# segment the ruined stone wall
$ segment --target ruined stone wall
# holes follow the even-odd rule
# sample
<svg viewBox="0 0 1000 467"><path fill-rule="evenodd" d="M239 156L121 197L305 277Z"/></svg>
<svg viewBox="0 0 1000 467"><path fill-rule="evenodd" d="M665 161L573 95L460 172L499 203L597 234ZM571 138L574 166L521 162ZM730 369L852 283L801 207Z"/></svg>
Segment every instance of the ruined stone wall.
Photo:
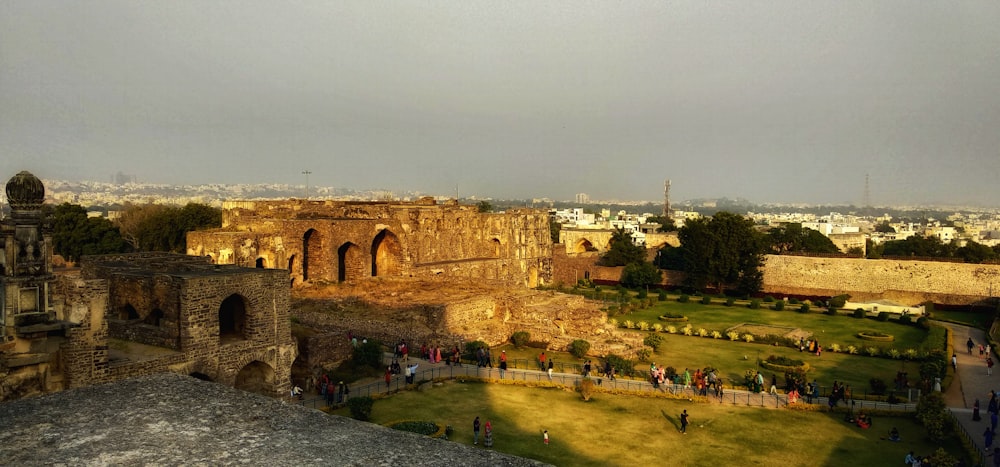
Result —
<svg viewBox="0 0 1000 467"><path fill-rule="evenodd" d="M960 305L972 303L986 297L997 294L1000 289L1000 265L988 265L923 261L875 260L844 258L821 258L768 255L764 269L764 289L769 293L777 293L807 295L837 295L843 293L851 294L854 301L883 298L910 305L930 300L936 303Z"/></svg>
<svg viewBox="0 0 1000 467"><path fill-rule="evenodd" d="M929 261L875 260L852 258L827 258L779 255L766 255L763 271L763 292L771 295L832 296L848 293L854 301L888 299L912 306L929 300L938 304L963 305L973 303L985 297L1000 295L1000 265L987 265ZM618 281L622 268L596 266L597 256L565 255L560 245L556 247L553 257L553 277L556 282L571 286L586 270L594 280ZM665 271L661 285L676 286L682 284L683 274L675 271Z"/></svg>
<svg viewBox="0 0 1000 467"><path fill-rule="evenodd" d="M110 381L109 369L108 326L105 318L108 305L107 281L98 279L84 279L78 274L59 275L54 283L54 296L60 298L56 303L55 311L60 319L78 323L78 327L67 330L66 341L61 350L61 365L65 378L64 388L75 388Z"/></svg>
<svg viewBox="0 0 1000 467"><path fill-rule="evenodd" d="M238 372L248 364L257 361L267 364L273 371L275 392L279 394L289 390L291 366L297 354L295 344L291 337L289 291L285 273L280 270L257 270L243 273L194 276L185 280L180 292L180 302L182 307L181 346L193 362L191 369L226 384L234 384ZM242 298L246 307L245 339L232 342L221 342L219 334L219 310L223 301L235 294Z"/></svg>
<svg viewBox="0 0 1000 467"><path fill-rule="evenodd" d="M503 280L532 287L549 282L551 277L551 244L547 213L541 210L523 209L500 213L479 213L475 206L437 205L432 202L407 203L311 201L291 200L287 201L227 202L223 207L223 228L212 231L190 232L187 237L188 255L209 256L218 263L286 269L295 285L304 281L335 282L362 280L374 276L403 277L453 276Z"/></svg>

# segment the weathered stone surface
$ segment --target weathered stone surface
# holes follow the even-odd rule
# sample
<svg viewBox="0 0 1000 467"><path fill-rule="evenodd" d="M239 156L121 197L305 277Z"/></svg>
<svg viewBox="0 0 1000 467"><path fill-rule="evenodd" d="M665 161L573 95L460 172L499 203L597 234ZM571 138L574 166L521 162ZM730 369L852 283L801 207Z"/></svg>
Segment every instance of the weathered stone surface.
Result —
<svg viewBox="0 0 1000 467"><path fill-rule="evenodd" d="M319 411L176 374L159 374L14 401L0 405L0 462L6 465L267 465L381 465L385 466L406 465L534 466L542 463L496 452L395 430L342 417L327 415Z"/></svg>

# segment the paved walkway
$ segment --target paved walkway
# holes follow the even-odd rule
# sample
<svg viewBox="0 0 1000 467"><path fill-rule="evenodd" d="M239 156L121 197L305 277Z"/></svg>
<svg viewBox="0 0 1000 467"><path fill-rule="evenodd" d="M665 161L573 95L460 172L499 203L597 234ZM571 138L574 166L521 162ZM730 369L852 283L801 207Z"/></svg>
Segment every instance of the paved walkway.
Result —
<svg viewBox="0 0 1000 467"><path fill-rule="evenodd" d="M945 394L945 403L958 421L961 429L982 454L986 454L985 440L983 434L989 426L989 416L986 410L990 396L990 390L1000 386L1000 375L988 376L985 360L979 358L978 345L987 343L985 331L957 324L938 322L952 330L954 346L958 364L955 379ZM974 402L979 399L981 421L972 421ZM970 338L974 341L975 347L971 355L967 351L966 342ZM994 366L994 370L1000 370L1000 366Z"/></svg>

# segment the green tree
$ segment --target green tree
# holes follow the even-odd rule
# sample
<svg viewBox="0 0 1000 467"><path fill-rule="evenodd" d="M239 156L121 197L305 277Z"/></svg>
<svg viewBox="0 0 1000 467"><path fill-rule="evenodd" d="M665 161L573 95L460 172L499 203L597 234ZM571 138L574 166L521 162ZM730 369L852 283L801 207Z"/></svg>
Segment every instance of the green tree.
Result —
<svg viewBox="0 0 1000 467"><path fill-rule="evenodd" d="M489 202L484 200L477 203L478 212L483 213L489 213L494 211L494 206Z"/></svg>
<svg viewBox="0 0 1000 467"><path fill-rule="evenodd" d="M956 248L951 244L945 244L937 237L931 236L927 237L919 235L915 235L902 240L892 241L886 242L883 246L882 255L888 257L949 257L953 255Z"/></svg>
<svg viewBox="0 0 1000 467"><path fill-rule="evenodd" d="M765 238L769 245L771 250L779 254L791 252L826 253L839 253L839 250L828 237L813 229L803 228L800 223L791 223L784 226L770 229Z"/></svg>
<svg viewBox="0 0 1000 467"><path fill-rule="evenodd" d="M549 219L550 234L553 244L559 244L560 240L560 235L562 224L558 222L553 218Z"/></svg>
<svg viewBox="0 0 1000 467"><path fill-rule="evenodd" d="M221 210L202 204L190 203L182 207L151 205L131 205L126 207L119 224L125 235L134 248L144 251L169 251L181 253L186 252L186 235L188 231L221 227Z"/></svg>
<svg viewBox="0 0 1000 467"><path fill-rule="evenodd" d="M78 262L81 256L125 252L130 250L129 246L122 238L117 228L109 220L99 217L87 217L87 211L81 206L64 202L52 209L51 213L53 220L53 252L62 256L68 261Z"/></svg>
<svg viewBox="0 0 1000 467"><path fill-rule="evenodd" d="M931 441L940 441L945 438L950 417L948 414L943 398L940 392L932 392L921 396L916 408L916 417L927 431L928 437Z"/></svg>
<svg viewBox="0 0 1000 467"><path fill-rule="evenodd" d="M647 286L661 283L662 272L650 262L642 261L644 262L632 263L627 265L623 268L620 279L620 283L625 287L633 289L643 289Z"/></svg>
<svg viewBox="0 0 1000 467"><path fill-rule="evenodd" d="M720 211L710 219L697 219L687 222L680 230L678 234L683 252L684 270L687 276L685 285L695 289L703 289L709 285L721 292L729 286L735 287L738 293L748 295L759 291L762 287L763 241L750 220L738 215L724 211Z"/></svg>
<svg viewBox="0 0 1000 467"><path fill-rule="evenodd" d="M965 246L959 248L955 251L955 255L962 258L965 263L981 263L985 261L995 260L997 256L996 252L991 248L969 239Z"/></svg>
<svg viewBox="0 0 1000 467"><path fill-rule="evenodd" d="M636 245L632 242L631 236L625 232L624 228L618 228L612 235L609 245L609 251L602 255L599 259L597 264L601 266L625 266L629 264L644 262L646 258L646 252L644 247Z"/></svg>
<svg viewBox="0 0 1000 467"><path fill-rule="evenodd" d="M881 223L877 224L874 228L874 232L885 233L896 233L896 231L886 220Z"/></svg>
<svg viewBox="0 0 1000 467"><path fill-rule="evenodd" d="M670 232L678 230L673 219L663 216L651 216L646 219L646 223L653 223L661 225L657 230L659 232Z"/></svg>

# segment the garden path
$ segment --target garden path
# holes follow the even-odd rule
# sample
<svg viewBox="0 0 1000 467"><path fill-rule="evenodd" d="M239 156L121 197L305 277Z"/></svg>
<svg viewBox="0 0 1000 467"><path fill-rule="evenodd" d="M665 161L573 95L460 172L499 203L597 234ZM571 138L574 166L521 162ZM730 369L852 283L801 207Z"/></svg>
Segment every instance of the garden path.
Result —
<svg viewBox="0 0 1000 467"><path fill-rule="evenodd" d="M987 344L986 336L983 330L953 323L937 322L951 329L953 336L953 344L958 363L955 379L944 395L945 403L958 421L961 429L980 451L985 455L985 442L983 434L989 425L989 416L986 410L991 391L1000 386L1000 375L987 375L985 360L979 358L978 344ZM973 406L977 398L980 402L981 412L981 421L972 421ZM966 342L971 337L976 347L970 355L967 351ZM994 370L1000 370L1000 366L995 366ZM997 349L992 349L995 357Z"/></svg>

